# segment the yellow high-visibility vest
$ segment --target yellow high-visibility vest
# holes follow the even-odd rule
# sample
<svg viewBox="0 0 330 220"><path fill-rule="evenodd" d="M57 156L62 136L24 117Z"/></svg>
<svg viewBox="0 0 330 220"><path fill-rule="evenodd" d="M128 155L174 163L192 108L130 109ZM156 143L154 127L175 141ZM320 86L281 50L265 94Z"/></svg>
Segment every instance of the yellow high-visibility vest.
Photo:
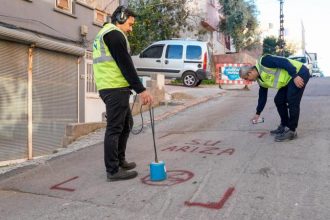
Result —
<svg viewBox="0 0 330 220"><path fill-rule="evenodd" d="M114 30L120 31L124 36L126 40L128 51L129 49L129 43L125 34L118 28L112 24L106 24L100 31L97 35L94 41L93 46L93 65L94 77L96 85L98 90L116 88L120 88L127 87L130 85L124 77L121 71L113 58L108 48L103 39L104 35Z"/></svg>
<svg viewBox="0 0 330 220"><path fill-rule="evenodd" d="M287 85L291 79L292 78L289 74L285 69L275 68L271 68L265 67L261 65L261 61L264 56L257 61L256 66L260 76L261 77L256 79L259 85L265 88L275 88L279 89ZM286 58L292 65L296 67L296 75L304 64L300 62L295 60L288 59Z"/></svg>

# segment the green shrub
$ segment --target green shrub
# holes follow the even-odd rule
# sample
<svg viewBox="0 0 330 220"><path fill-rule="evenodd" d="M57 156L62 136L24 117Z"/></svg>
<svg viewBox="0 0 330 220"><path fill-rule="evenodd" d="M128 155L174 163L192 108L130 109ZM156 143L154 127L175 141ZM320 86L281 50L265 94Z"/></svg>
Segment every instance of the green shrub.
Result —
<svg viewBox="0 0 330 220"><path fill-rule="evenodd" d="M203 80L201 84L209 85L213 85L217 83L216 82L215 79L206 79L208 80Z"/></svg>

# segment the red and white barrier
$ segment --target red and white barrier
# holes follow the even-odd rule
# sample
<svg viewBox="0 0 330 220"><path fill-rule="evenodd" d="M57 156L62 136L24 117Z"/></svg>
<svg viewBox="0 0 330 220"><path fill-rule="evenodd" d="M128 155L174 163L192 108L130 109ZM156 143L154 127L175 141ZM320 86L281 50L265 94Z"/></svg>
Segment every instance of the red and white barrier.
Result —
<svg viewBox="0 0 330 220"><path fill-rule="evenodd" d="M233 80L228 79L228 77L224 74L223 73L223 69L224 71L225 67L236 67L247 66L251 66L251 64L245 63L241 63L237 64L216 64L216 83L224 85L249 85L253 83L250 81L244 80L240 78Z"/></svg>
<svg viewBox="0 0 330 220"><path fill-rule="evenodd" d="M251 81L243 80L219 80L219 84L223 84L234 85L248 85L253 83Z"/></svg>

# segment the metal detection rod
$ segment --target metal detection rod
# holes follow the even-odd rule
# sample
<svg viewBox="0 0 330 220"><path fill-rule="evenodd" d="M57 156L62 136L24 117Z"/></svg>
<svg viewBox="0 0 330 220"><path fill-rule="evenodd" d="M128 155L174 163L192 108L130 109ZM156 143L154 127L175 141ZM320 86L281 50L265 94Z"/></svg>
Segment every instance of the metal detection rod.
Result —
<svg viewBox="0 0 330 220"><path fill-rule="evenodd" d="M155 138L154 121L154 111L153 107L151 107L149 106L150 119L151 123L152 132L153 138L154 149L155 157L155 162L158 163L157 151L156 146Z"/></svg>

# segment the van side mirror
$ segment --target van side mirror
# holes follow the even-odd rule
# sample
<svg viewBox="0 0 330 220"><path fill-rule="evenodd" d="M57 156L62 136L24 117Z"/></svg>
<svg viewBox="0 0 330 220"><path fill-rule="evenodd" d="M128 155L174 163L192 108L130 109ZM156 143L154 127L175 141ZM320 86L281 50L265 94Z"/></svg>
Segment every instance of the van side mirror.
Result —
<svg viewBox="0 0 330 220"><path fill-rule="evenodd" d="M140 53L139 57L142 58L144 57L144 54L142 53Z"/></svg>

